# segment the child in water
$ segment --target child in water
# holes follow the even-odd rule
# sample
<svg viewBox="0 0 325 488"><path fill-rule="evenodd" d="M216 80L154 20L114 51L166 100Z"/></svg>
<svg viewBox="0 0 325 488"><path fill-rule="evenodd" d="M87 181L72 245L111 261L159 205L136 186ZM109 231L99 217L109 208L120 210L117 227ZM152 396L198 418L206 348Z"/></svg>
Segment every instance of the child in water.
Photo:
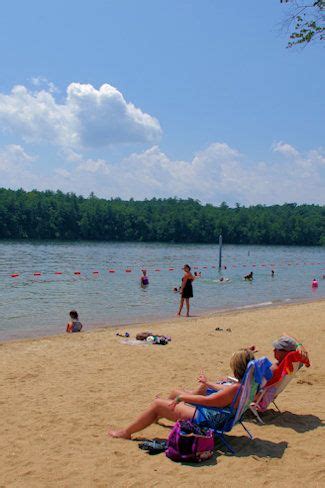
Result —
<svg viewBox="0 0 325 488"><path fill-rule="evenodd" d="M144 268L142 271L142 276L140 277L140 281L141 287L147 287L145 286L149 285L149 280L147 274L147 272Z"/></svg>
<svg viewBox="0 0 325 488"><path fill-rule="evenodd" d="M69 313L71 320L67 325L66 328L66 332L69 333L80 332L82 328L82 325L80 321L79 320L78 314L76 310L71 310Z"/></svg>

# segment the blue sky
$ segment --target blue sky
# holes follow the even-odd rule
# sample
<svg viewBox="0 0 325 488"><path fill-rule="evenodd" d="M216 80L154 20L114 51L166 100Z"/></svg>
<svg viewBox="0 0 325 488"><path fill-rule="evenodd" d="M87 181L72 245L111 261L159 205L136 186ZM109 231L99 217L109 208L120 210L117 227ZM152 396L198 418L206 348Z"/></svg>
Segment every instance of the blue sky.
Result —
<svg viewBox="0 0 325 488"><path fill-rule="evenodd" d="M142 198L173 196L197 198L204 202L279 203L288 201L324 203L325 172L324 137L324 47L315 44L304 49L286 49L287 36L280 27L288 9L277 0L262 1L194 0L106 0L55 2L13 0L2 6L0 25L0 186L12 187L61 189L87 195L92 191L103 197Z"/></svg>

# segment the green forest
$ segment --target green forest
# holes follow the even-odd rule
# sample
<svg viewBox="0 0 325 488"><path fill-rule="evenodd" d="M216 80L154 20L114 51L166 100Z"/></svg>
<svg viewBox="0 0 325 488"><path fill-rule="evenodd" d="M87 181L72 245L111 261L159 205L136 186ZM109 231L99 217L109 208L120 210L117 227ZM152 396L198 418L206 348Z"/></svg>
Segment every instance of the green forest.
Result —
<svg viewBox="0 0 325 488"><path fill-rule="evenodd" d="M0 239L45 239L70 240L140 241L186 243L217 243L221 232L225 243L242 244L313 245L325 245L325 206L289 203L281 205L263 206L265 205L243 206L238 204L233 208L223 202L218 206L202 204L198 200L170 198L139 201L130 200L126 201L116 198L110 200L99 198L92 194L87 198L70 193L65 194L60 191L34 191L27 192L21 189L16 191L0 188Z"/></svg>

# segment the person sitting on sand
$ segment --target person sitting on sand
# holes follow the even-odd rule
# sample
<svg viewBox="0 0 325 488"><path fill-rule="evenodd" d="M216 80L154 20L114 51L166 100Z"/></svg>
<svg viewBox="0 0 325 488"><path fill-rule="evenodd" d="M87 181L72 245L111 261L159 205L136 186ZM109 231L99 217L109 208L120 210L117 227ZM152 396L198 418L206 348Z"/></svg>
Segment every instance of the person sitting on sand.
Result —
<svg viewBox="0 0 325 488"><path fill-rule="evenodd" d="M145 287L149 285L149 280L147 274L147 272L144 268L142 271L142 276L141 274L140 281L141 287Z"/></svg>
<svg viewBox="0 0 325 488"><path fill-rule="evenodd" d="M280 338L273 342L273 348L274 356L276 360L272 365L271 370L275 378L277 376L277 372L280 368L283 361L287 355L291 352L295 351L299 351L301 355L302 360L307 360L305 361L309 363L308 353L302 344L292 337L285 335L280 337Z"/></svg>
<svg viewBox="0 0 325 488"><path fill-rule="evenodd" d="M71 310L69 313L71 320L67 325L66 327L66 331L67 333L71 333L80 332L82 328L82 325L80 321L79 320L78 314L76 310Z"/></svg>
<svg viewBox="0 0 325 488"><path fill-rule="evenodd" d="M253 272L251 271L250 273L244 276L244 279L247 281L252 281L253 279Z"/></svg>
<svg viewBox="0 0 325 488"><path fill-rule="evenodd" d="M272 378L267 382L265 386L269 386L274 383L277 378L282 368L282 364L288 354L295 351L300 353L300 361L308 367L310 366L308 353L302 344L298 340L291 336L283 335L278 339L273 342L273 351L275 360L272 364L271 369L272 374ZM255 344L247 348L253 352L253 353L257 352Z"/></svg>
<svg viewBox="0 0 325 488"><path fill-rule="evenodd" d="M218 390L206 395L202 387L202 392L191 393L191 392L179 391L179 394L171 399L166 399L156 398L147 409L143 412L130 424L126 427L121 429L109 429L108 435L115 438L131 439L132 434L142 430L154 423L159 419L164 418L172 421L193 419L194 422L200 423L204 415L205 407L214 407L216 410L209 410L208 414L211 424L215 428L223 423L231 411L227 411L240 387L240 383L245 373L248 364L254 357L252 352L247 349L243 349L233 354L230 361L230 366L238 382L222 385ZM227 413L222 412L225 408Z"/></svg>

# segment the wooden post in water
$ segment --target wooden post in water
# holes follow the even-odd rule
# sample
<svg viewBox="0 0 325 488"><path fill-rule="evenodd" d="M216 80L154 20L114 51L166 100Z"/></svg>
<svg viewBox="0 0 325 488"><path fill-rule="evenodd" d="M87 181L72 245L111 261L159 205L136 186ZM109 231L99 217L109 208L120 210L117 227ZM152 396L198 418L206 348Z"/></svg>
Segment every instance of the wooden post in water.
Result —
<svg viewBox="0 0 325 488"><path fill-rule="evenodd" d="M219 238L219 265L218 267L220 272L222 265L222 236L220 233Z"/></svg>

